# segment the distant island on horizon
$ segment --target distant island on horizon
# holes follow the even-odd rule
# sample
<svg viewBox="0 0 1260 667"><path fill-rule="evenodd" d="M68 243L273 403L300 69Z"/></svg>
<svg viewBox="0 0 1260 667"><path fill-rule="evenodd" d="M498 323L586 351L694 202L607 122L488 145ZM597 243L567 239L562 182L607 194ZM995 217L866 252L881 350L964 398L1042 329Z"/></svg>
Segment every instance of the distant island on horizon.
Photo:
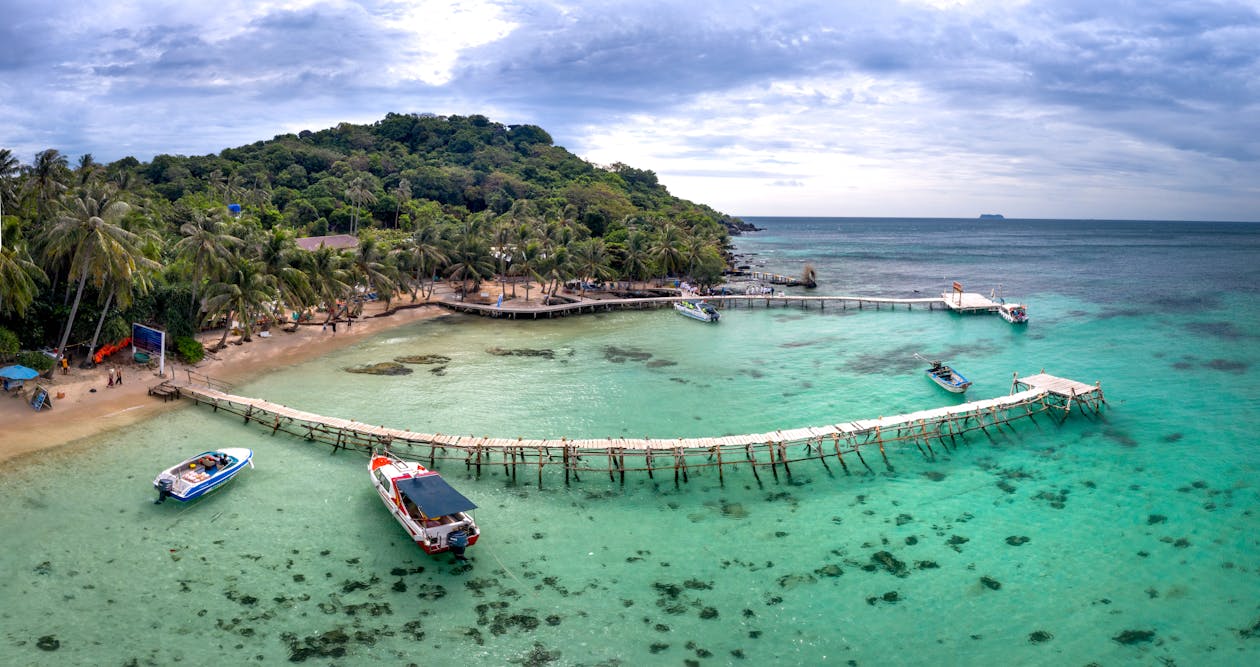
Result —
<svg viewBox="0 0 1260 667"><path fill-rule="evenodd" d="M979 215L979 219L1005 219L1004 214L994 214L986 213Z"/></svg>

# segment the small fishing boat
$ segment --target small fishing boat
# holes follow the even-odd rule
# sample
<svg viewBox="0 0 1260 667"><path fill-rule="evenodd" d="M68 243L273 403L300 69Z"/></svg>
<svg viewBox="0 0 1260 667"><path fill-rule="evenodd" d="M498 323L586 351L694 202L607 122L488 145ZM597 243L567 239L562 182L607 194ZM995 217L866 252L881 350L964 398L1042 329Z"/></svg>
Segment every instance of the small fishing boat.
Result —
<svg viewBox="0 0 1260 667"><path fill-rule="evenodd" d="M449 551L462 561L465 548L478 542L480 531L469 512L477 506L448 484L437 472L429 470L418 463L404 461L388 454L374 454L369 463L369 472L375 488L388 509L416 543L429 555Z"/></svg>
<svg viewBox="0 0 1260 667"><path fill-rule="evenodd" d="M951 367L938 360L931 360L931 366L925 372L928 378L941 387L952 393L963 393L972 384L970 380ZM929 361L915 353L916 358L925 361Z"/></svg>
<svg viewBox="0 0 1260 667"><path fill-rule="evenodd" d="M244 469L246 465L252 468L252 450L245 448L224 448L217 450L205 451L161 472L155 479L153 483L159 494L154 504L163 503L168 497L181 501L190 501L218 489Z"/></svg>
<svg viewBox="0 0 1260 667"><path fill-rule="evenodd" d="M687 317L701 321L713 323L717 323L721 316L715 307L703 301L682 300L674 302L674 307L677 312Z"/></svg>
<svg viewBox="0 0 1260 667"><path fill-rule="evenodd" d="M1009 323L1014 324L1026 324L1028 321L1027 307L1022 304L1008 303L1001 303L998 308L998 314Z"/></svg>

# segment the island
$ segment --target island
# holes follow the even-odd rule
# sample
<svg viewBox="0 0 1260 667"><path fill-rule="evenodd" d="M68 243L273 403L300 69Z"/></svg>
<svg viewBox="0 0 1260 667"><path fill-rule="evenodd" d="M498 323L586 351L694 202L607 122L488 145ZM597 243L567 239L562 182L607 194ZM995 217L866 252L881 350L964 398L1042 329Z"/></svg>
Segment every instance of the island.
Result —
<svg viewBox="0 0 1260 667"><path fill-rule="evenodd" d="M1004 215L1000 214L980 214L979 219L997 219L999 220L1004 219Z"/></svg>

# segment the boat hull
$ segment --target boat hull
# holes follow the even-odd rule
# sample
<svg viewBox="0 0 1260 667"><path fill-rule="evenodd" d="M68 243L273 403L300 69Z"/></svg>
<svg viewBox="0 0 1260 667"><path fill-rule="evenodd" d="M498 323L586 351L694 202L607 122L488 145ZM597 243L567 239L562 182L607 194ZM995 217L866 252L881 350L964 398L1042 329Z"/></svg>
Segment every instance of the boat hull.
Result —
<svg viewBox="0 0 1260 667"><path fill-rule="evenodd" d="M204 452L185 460L179 464L160 473L153 482L154 486L161 494L158 502L171 498L181 502L188 502L206 495L221 488L247 467L252 467L252 450L245 448L224 448ZM219 468L213 473L207 474L203 468L198 467L198 459L217 454L223 454L229 457L230 461L228 465ZM169 484L169 488L163 491L164 484Z"/></svg>
<svg viewBox="0 0 1260 667"><path fill-rule="evenodd" d="M1021 305L1015 304L1005 304L998 308L998 313L1000 317L1009 323L1015 325L1028 323L1027 309Z"/></svg>
<svg viewBox="0 0 1260 667"><path fill-rule="evenodd" d="M369 472L375 489L387 509L416 545L428 554L432 555L455 550L458 556L463 549L455 549L449 538L454 531L463 531L466 536L466 548L476 544L480 536L480 531L470 514L461 511L445 516L427 520L413 515L397 487L399 481L429 476L440 477L436 472L429 470L417 463L404 461L386 455L374 455L369 463Z"/></svg>
<svg viewBox="0 0 1260 667"><path fill-rule="evenodd" d="M712 306L705 304L696 304L692 302L684 301L674 303L674 308L678 313L695 320L711 323L715 323L719 321L721 315Z"/></svg>
<svg viewBox="0 0 1260 667"><path fill-rule="evenodd" d="M971 381L952 369L946 367L943 372L936 372L932 369L928 369L925 373L929 379L939 386L947 391L960 394L965 392L971 385Z"/></svg>

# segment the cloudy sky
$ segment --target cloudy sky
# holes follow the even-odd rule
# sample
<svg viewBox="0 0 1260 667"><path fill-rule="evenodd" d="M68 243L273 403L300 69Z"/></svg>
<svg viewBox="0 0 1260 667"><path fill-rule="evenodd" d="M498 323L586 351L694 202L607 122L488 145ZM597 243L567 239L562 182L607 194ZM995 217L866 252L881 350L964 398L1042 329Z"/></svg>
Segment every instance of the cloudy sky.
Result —
<svg viewBox="0 0 1260 667"><path fill-rule="evenodd" d="M285 133L381 119L387 112L480 113L505 124L534 123L547 129L559 144L597 164L620 162L655 171L672 193L739 215L954 216L999 212L1009 217L1260 220L1260 0L846 1L461 0L401 2L361 0L82 1L0 0L0 143L27 163L45 147L108 161L129 155L148 161L157 153L205 154Z"/></svg>

